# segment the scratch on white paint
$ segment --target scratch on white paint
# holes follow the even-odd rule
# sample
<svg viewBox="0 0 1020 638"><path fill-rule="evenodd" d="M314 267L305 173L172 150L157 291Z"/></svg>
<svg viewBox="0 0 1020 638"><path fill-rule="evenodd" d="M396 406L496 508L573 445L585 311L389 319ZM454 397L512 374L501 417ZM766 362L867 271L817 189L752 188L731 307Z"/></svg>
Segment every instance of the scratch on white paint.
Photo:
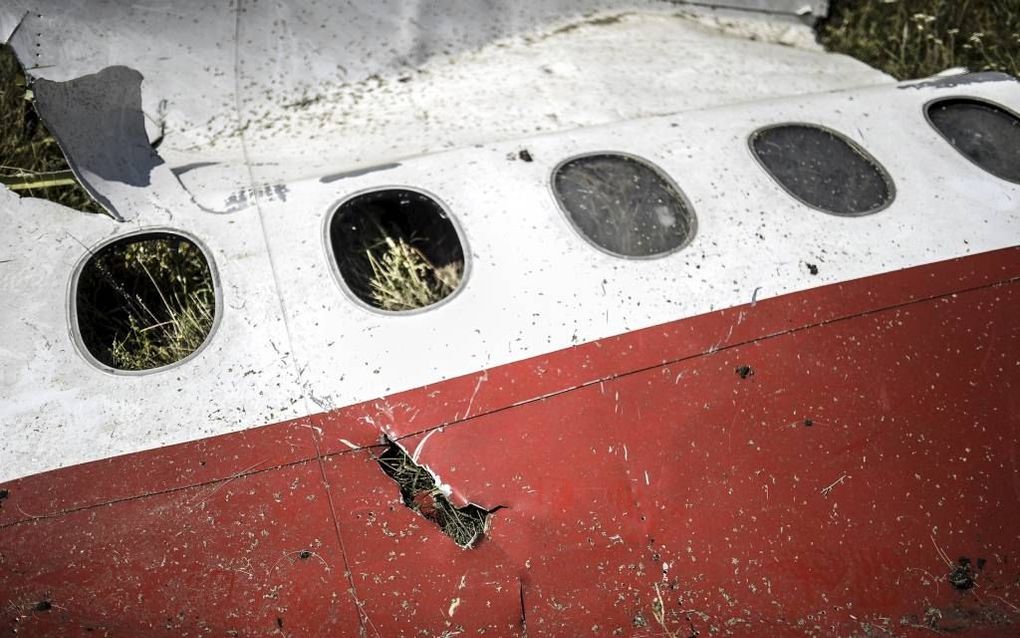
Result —
<svg viewBox="0 0 1020 638"><path fill-rule="evenodd" d="M452 618L456 610L459 606L461 602L460 598L453 598L448 610L448 616Z"/></svg>
<svg viewBox="0 0 1020 638"><path fill-rule="evenodd" d="M650 485L650 479L649 474L647 470L645 470L644 473L644 477L646 485Z"/></svg>
<svg viewBox="0 0 1020 638"><path fill-rule="evenodd" d="M430 437L434 435L434 434L443 430L444 429L440 427L427 433L421 440L416 447L414 452L412 455L412 460L414 463L418 463L419 458L424 446Z"/></svg>
<svg viewBox="0 0 1020 638"><path fill-rule="evenodd" d="M629 453L626 444L624 444L623 448L625 461L629 461Z"/></svg>
<svg viewBox="0 0 1020 638"><path fill-rule="evenodd" d="M461 576L458 587L459 591L460 590L464 589L466 586L466 574Z"/></svg>
<svg viewBox="0 0 1020 638"><path fill-rule="evenodd" d="M355 450L361 449L361 447L346 439L340 437L339 441L343 444L350 448L350 449Z"/></svg>

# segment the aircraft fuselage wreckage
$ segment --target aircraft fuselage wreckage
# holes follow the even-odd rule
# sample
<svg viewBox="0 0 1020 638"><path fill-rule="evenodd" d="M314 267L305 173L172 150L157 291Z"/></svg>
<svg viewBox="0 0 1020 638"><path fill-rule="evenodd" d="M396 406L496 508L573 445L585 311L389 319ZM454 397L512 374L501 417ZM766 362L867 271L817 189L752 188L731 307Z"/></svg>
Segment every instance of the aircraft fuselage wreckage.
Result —
<svg viewBox="0 0 1020 638"><path fill-rule="evenodd" d="M0 633L33 636L927 636L1005 636L1020 633L1020 83L1006 74L953 72L905 83L816 45L810 23L825 12L825 2L769 0L700 3L592 0L505 3L446 0L148 2L8 0L0 8L0 39L12 47L29 77L36 107L81 183L107 215L87 214L0 187L0 353ZM152 239L168 240L206 264L214 310L205 340L174 363L144 370L122 370L92 338L95 317L82 309L110 251ZM371 226L403 233L391 246L436 267L421 305L397 306L373 277L393 266L357 243Z"/></svg>

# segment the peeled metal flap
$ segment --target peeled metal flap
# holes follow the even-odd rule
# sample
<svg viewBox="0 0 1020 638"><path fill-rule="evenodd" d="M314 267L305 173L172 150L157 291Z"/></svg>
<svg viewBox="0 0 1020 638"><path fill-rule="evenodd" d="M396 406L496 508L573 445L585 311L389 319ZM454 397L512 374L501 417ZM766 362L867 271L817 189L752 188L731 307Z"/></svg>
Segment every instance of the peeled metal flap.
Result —
<svg viewBox="0 0 1020 638"><path fill-rule="evenodd" d="M102 193L122 186L145 188L150 187L152 169L164 163L147 140L141 102L141 73L123 66L114 66L97 73L62 82L38 80L33 84L39 110L45 121L56 123L53 133L75 173L79 175L84 186L117 220L125 218Z"/></svg>

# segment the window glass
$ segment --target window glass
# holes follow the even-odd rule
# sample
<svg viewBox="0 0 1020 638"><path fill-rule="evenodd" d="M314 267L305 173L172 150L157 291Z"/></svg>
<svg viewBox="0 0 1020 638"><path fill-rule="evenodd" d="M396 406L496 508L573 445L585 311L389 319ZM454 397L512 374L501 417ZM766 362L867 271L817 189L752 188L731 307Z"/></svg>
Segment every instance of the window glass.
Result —
<svg viewBox="0 0 1020 638"><path fill-rule="evenodd" d="M937 101L928 106L927 111L929 120L939 133L964 156L984 170L1002 179L1020 184L1020 118L1013 114L991 103L965 98L950 98Z"/></svg>
<svg viewBox="0 0 1020 638"><path fill-rule="evenodd" d="M664 254L680 248L694 235L695 217L679 190L657 169L645 162L630 156L606 153L579 157L563 163L555 172L553 179L554 192L561 206L574 226L593 244L613 254L630 257L650 257Z"/></svg>
<svg viewBox="0 0 1020 638"><path fill-rule="evenodd" d="M750 143L753 152L768 173L790 194L807 205L832 214L853 216L875 212L887 206L893 199L892 181L874 158L861 148L835 132L816 126L797 124L784 124L757 130L751 137Z"/></svg>

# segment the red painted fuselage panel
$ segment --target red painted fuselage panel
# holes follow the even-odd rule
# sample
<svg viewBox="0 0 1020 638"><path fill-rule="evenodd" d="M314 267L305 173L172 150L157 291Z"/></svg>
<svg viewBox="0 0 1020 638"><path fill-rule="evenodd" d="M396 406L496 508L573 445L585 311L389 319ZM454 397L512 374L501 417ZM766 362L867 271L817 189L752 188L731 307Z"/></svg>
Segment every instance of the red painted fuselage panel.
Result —
<svg viewBox="0 0 1020 638"><path fill-rule="evenodd" d="M631 333L304 419L35 475L0 487L0 631L31 636L367 636L428 635L839 636L1016 635L1020 628L1020 492L1017 451L1020 416L1020 249L1008 249L788 295ZM461 549L432 523L402 504L397 487L376 461L384 431L440 476L455 502L494 508L485 537L472 549Z"/></svg>

